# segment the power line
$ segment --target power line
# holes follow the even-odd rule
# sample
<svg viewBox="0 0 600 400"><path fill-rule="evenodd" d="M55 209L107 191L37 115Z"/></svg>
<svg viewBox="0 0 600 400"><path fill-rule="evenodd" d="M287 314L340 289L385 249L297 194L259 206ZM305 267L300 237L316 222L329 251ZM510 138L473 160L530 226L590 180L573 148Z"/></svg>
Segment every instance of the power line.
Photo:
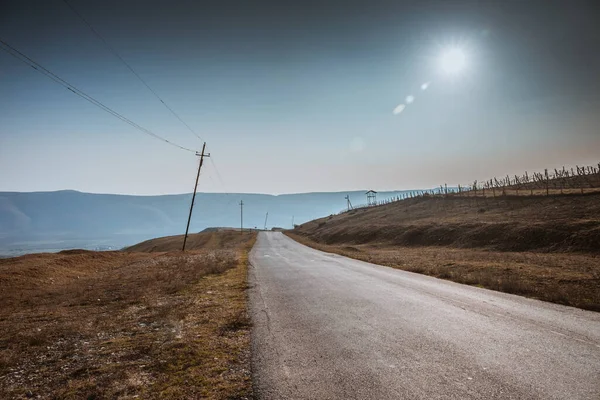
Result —
<svg viewBox="0 0 600 400"><path fill-rule="evenodd" d="M209 159L217 175L217 177L222 187L225 189L225 185L223 180L220 174L216 164L214 163L213 158L211 158Z"/></svg>
<svg viewBox="0 0 600 400"><path fill-rule="evenodd" d="M154 91L140 75L136 72L104 38L93 27L67 0L62 1L78 16L99 39L103 42L107 49L125 65L138 79L181 123L195 136L199 139L203 140L172 108Z"/></svg>
<svg viewBox="0 0 600 400"><path fill-rule="evenodd" d="M238 201L234 198L233 194L227 191L227 187L219 172L217 165L214 161L214 157L210 156L209 160L212 165L215 172L221 188L226 199L222 205L224 208L229 209L229 207L232 203L234 201Z"/></svg>
<svg viewBox="0 0 600 400"><path fill-rule="evenodd" d="M181 146L143 127L117 112L102 103L69 83L27 56L0 38L0 43L4 46L0 46L0 48L12 56L46 76L67 89L110 114L148 135L168 144L183 150L195 153L195 150Z"/></svg>

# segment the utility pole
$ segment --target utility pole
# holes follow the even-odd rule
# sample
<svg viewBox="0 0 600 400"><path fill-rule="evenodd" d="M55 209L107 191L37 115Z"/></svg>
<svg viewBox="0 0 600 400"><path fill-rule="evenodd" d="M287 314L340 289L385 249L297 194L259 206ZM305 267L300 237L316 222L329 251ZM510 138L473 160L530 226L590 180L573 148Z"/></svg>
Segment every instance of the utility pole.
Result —
<svg viewBox="0 0 600 400"><path fill-rule="evenodd" d="M347 210L349 211L353 208L350 200L349 196L348 194L345 198L347 201Z"/></svg>
<svg viewBox="0 0 600 400"><path fill-rule="evenodd" d="M196 152L196 156L200 156L200 160L196 179L189 213L183 244L182 251L185 251L186 244L188 235L191 218L195 199L197 188L200 173L203 163L204 157L210 157L210 154L205 154L206 141L204 142L201 153Z"/></svg>
<svg viewBox="0 0 600 400"><path fill-rule="evenodd" d="M244 200L240 201L240 209L241 215L240 213L241 219L241 227L240 232L243 233L243 205L244 205L243 201Z"/></svg>
<svg viewBox="0 0 600 400"><path fill-rule="evenodd" d="M265 219L264 228L265 232L267 229L267 225L268 213L267 211Z"/></svg>

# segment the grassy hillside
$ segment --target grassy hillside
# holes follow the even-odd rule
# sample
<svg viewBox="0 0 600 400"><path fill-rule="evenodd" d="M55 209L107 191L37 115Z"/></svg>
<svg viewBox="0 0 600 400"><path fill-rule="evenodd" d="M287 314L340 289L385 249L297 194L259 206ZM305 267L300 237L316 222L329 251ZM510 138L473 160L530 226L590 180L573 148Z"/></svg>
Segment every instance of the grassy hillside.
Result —
<svg viewBox="0 0 600 400"><path fill-rule="evenodd" d="M600 194L587 195L479 198L455 197L427 197L410 199L382 206L356 210L306 223L288 233L293 238L312 247L371 262L469 284L583 308L600 311Z"/></svg>
<svg viewBox="0 0 600 400"><path fill-rule="evenodd" d="M461 248L482 248L505 251L600 252L600 193L581 196L541 196L488 198L440 197L409 199L383 206L359 209L338 215L315 220L302 225L293 232L327 244L358 244L375 243L408 246L449 246Z"/></svg>
<svg viewBox="0 0 600 400"><path fill-rule="evenodd" d="M36 254L0 260L0 289L3 297L0 306L0 390L0 398L50 398L73 399L136 398L155 399L206 398L210 399L243 398L252 395L249 359L249 323L246 315L247 255L256 237L255 233L229 235L226 231L191 235L194 250L181 253L175 238L163 238L140 245L137 251L105 252L74 250L53 254ZM163 252L141 252L141 247L162 248Z"/></svg>
<svg viewBox="0 0 600 400"><path fill-rule="evenodd" d="M245 230L243 234L233 229L211 231L189 235L186 244L186 250L211 250L234 249L247 242L249 238L256 234ZM177 251L181 250L184 238L184 235L171 236L148 240L124 249L124 251L131 252L160 252Z"/></svg>

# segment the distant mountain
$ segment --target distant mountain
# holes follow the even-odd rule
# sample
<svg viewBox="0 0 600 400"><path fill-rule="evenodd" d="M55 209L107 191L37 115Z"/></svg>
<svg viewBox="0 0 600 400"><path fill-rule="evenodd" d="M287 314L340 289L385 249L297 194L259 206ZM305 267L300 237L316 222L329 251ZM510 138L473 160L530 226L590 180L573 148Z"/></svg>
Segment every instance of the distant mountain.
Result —
<svg viewBox="0 0 600 400"><path fill-rule="evenodd" d="M119 248L160 236L180 234L184 231L190 206L191 194L155 196L139 196L83 193L74 191L24 193L16 192L0 192L0 254L19 254L38 251L53 251L71 248L102 249ZM244 226L264 228L265 215L268 211L268 227L292 227L292 217L297 224L338 212L346 207L345 195L349 195L353 204L366 203L365 191L289 194L284 195L201 193L197 195L190 231L198 232L208 227L240 227L240 201L244 202ZM390 198L409 191L379 192L378 199Z"/></svg>

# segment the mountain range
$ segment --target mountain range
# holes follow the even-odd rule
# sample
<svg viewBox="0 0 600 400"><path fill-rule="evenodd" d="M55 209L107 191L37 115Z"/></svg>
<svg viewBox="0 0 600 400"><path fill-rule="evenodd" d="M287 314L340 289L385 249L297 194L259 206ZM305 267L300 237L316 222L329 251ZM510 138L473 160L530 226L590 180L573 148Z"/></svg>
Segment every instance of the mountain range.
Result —
<svg viewBox="0 0 600 400"><path fill-rule="evenodd" d="M184 233L190 206L191 194L147 196L103 194L95 194L66 190L50 192L0 192L0 255L15 255L34 252L81 248L95 250L116 249L155 237ZM244 227L263 229L268 211L267 228L278 227L291 228L293 221L297 224L339 212L346 207L345 196L349 196L353 204L366 204L365 191L310 193L276 195L262 194L208 193L197 193L190 232L197 232L210 227L240 227L240 201L244 202L243 211ZM378 199L392 198L409 191L378 192Z"/></svg>

